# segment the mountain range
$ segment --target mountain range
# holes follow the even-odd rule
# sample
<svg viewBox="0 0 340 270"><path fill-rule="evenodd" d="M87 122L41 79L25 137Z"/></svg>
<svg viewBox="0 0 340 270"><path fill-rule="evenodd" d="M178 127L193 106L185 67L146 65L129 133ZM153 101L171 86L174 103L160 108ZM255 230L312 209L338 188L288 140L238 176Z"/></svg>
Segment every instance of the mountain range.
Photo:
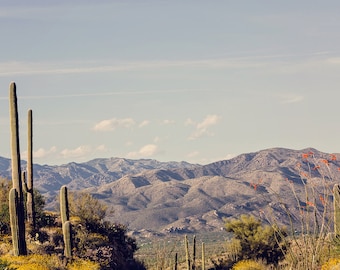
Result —
<svg viewBox="0 0 340 270"><path fill-rule="evenodd" d="M280 224L288 225L292 222L298 226L301 219L301 209L313 203L317 207L322 207L322 203L333 198L321 198L325 194L324 190L330 188L339 181L340 154L325 153L311 148L300 150L280 148L271 148L252 153L243 154L228 160L223 160L206 165L192 164L185 162L162 162L150 159L135 160L120 158L95 159L84 163L72 162L64 165L54 166L33 164L35 186L46 198L47 208L51 209L55 208L56 197L62 185L66 185L71 192L88 192L113 209L113 214L107 217L113 221L125 224L136 233L158 233L216 231L222 228L226 218L235 217L241 214L252 214L265 220L274 220ZM11 171L10 159L0 157L0 176L9 179ZM306 192L311 192L321 200L308 201ZM21 167L25 170L25 161Z"/></svg>

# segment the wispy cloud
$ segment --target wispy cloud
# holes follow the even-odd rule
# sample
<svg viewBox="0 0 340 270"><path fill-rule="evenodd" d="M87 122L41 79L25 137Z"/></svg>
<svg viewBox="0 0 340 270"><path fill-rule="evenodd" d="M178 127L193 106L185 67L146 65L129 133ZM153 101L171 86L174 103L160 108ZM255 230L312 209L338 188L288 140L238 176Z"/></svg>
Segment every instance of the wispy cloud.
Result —
<svg viewBox="0 0 340 270"><path fill-rule="evenodd" d="M182 59L176 60L136 61L115 63L109 62L70 62L66 63L56 62L25 62L11 61L0 63L0 77L16 76L20 75L24 76L37 75L52 75L73 74L96 73L119 72L123 72L135 70L140 70L174 68L188 68L221 69L226 69L261 68L273 65L273 61L281 61L282 58L290 57L291 56L273 55L265 55L261 56L255 55L257 56L235 57L229 57L225 58L221 57L202 59Z"/></svg>
<svg viewBox="0 0 340 270"><path fill-rule="evenodd" d="M189 136L189 140L193 140L204 136L211 136L214 134L208 130L212 126L216 125L220 119L220 116L213 114L215 115L207 115L201 122L197 123L193 122L190 118L186 121L186 125L190 124L191 125L195 125L195 131Z"/></svg>
<svg viewBox="0 0 340 270"><path fill-rule="evenodd" d="M199 155L199 151L194 151L192 152L191 152L187 154L187 158L191 159L192 158L197 157Z"/></svg>
<svg viewBox="0 0 340 270"><path fill-rule="evenodd" d="M61 151L61 152L57 154L59 155L61 159L66 159L64 160L70 159L87 158L87 157L108 152L108 151L107 147L103 144L97 146L87 145L81 145L75 148L71 149L66 148Z"/></svg>
<svg viewBox="0 0 340 270"><path fill-rule="evenodd" d="M162 121L162 124L166 125L175 124L175 121L173 120L166 119Z"/></svg>
<svg viewBox="0 0 340 270"><path fill-rule="evenodd" d="M137 126L141 128L146 126L150 124L150 121L149 120L145 120L143 121Z"/></svg>
<svg viewBox="0 0 340 270"><path fill-rule="evenodd" d="M55 155L57 151L57 147L55 146L53 146L49 149L39 148L39 149L33 152L33 158L35 159L39 159L46 158L50 156ZM25 159L27 156L27 151L25 151L22 153L22 157Z"/></svg>
<svg viewBox="0 0 340 270"><path fill-rule="evenodd" d="M285 95L280 97L281 99L281 103L283 104L287 104L296 103L300 102L304 100L304 97L302 95L298 95L292 94L290 95Z"/></svg>
<svg viewBox="0 0 340 270"><path fill-rule="evenodd" d="M89 97L114 96L118 95L122 96L131 95L140 95L166 93L174 93L193 92L197 93L198 92L210 92L213 90L209 89L200 89L194 88L196 89L160 89L156 90L136 91L132 90L120 91L110 91L106 92L82 93L67 94L57 95L50 95L28 96L20 96L20 99L26 99L30 100L41 99L57 99L70 98ZM0 96L0 100L8 100L8 96Z"/></svg>
<svg viewBox="0 0 340 270"><path fill-rule="evenodd" d="M60 152L61 156L66 159L71 158L79 158L87 155L92 152L92 150L91 146L87 145L82 145L78 147L73 149L65 149Z"/></svg>
<svg viewBox="0 0 340 270"><path fill-rule="evenodd" d="M93 130L98 131L112 131L117 129L118 128L131 128L137 123L131 118L127 118L121 119L113 118L111 119L103 120L98 123L94 125Z"/></svg>
<svg viewBox="0 0 340 270"><path fill-rule="evenodd" d="M142 147L137 151L128 153L127 156L130 158L137 158L150 157L155 155L159 153L159 147L155 144L148 144Z"/></svg>

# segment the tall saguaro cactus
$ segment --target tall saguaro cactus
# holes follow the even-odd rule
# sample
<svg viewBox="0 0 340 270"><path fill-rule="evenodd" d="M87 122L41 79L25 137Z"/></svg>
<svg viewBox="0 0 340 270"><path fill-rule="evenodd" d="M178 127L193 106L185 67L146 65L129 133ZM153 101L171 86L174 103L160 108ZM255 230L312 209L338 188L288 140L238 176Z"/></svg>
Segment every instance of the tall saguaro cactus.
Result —
<svg viewBox="0 0 340 270"><path fill-rule="evenodd" d="M32 122L33 124L32 115L32 110L28 110L28 129L27 146L27 150L28 154L27 159L27 219L28 223L31 227L33 230L35 227L35 219L34 202L33 181L33 131Z"/></svg>
<svg viewBox="0 0 340 270"><path fill-rule="evenodd" d="M19 135L19 125L17 103L16 86L13 81L10 85L9 97L10 117L11 143L11 152L12 174L12 182L14 191L11 192L18 194L12 197L18 198L14 202L15 207L10 207L11 229L12 233L13 247L15 255L26 255L27 251L25 237L25 224L23 194L22 188L21 173L20 158Z"/></svg>
<svg viewBox="0 0 340 270"><path fill-rule="evenodd" d="M333 188L333 195L334 213L334 233L336 237L340 237L340 188L339 184L335 184Z"/></svg>
<svg viewBox="0 0 340 270"><path fill-rule="evenodd" d="M71 237L72 233L71 228L71 224L69 220L69 216L68 195L67 188L66 186L62 186L60 190L60 210L62 226L64 243L65 247L64 248L64 254L67 258L71 258L72 256L72 241Z"/></svg>
<svg viewBox="0 0 340 270"><path fill-rule="evenodd" d="M195 270L196 268L196 235L194 235L193 238L193 253L192 266L192 270Z"/></svg>

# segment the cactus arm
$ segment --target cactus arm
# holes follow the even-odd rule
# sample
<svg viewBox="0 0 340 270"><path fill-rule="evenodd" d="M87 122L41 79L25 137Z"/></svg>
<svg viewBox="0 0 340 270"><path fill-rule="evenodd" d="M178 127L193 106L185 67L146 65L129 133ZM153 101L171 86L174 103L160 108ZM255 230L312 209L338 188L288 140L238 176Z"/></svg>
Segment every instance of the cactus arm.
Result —
<svg viewBox="0 0 340 270"><path fill-rule="evenodd" d="M72 230L70 221L65 221L65 223L63 223L63 230L64 248L64 253L65 257L70 258L72 257Z"/></svg>
<svg viewBox="0 0 340 270"><path fill-rule="evenodd" d="M17 189L12 188L9 193L9 204L10 220L10 224L12 235L13 250L13 254L16 256L20 256L20 251L19 245L20 247L19 241L20 237L19 233L18 212L18 194L16 190Z"/></svg>
<svg viewBox="0 0 340 270"><path fill-rule="evenodd" d="M26 180L26 172L24 171L23 170L21 174L22 176L21 175L22 180L22 184L23 192L27 193L28 191L28 186Z"/></svg>

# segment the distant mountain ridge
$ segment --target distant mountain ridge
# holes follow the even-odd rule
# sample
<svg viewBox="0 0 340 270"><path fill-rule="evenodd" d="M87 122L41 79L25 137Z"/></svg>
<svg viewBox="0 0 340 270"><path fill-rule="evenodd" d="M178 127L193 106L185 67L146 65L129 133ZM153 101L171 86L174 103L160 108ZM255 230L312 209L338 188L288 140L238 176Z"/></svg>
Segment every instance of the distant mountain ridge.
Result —
<svg viewBox="0 0 340 270"><path fill-rule="evenodd" d="M41 191L47 198L48 204L51 208L61 185L67 185L71 191L84 191L88 192L109 205L115 210L112 220L126 224L134 231L150 230L159 232L217 230L223 226L223 218L244 213L251 213L258 216L260 212L266 210L271 211L275 218L282 224L287 224L286 215L280 201L284 197L286 206L298 223L299 210L293 197L291 188L287 183L287 179L295 184L296 192L302 193L301 171L309 171L312 179L320 179L323 172L321 166L319 170L311 170L312 161L317 163L321 160L328 160L329 173L333 174L329 177L330 185L339 181L340 154L334 154L324 153L312 148L300 150L294 150L282 148L273 148L252 153L242 154L230 160L223 160L205 165L192 164L185 162L161 162L149 159L132 160L120 158L97 159L82 163L70 163L60 166L34 165L35 187ZM0 177L10 177L10 159L0 158ZM303 157L310 152L310 163ZM315 181L316 185L322 181Z"/></svg>

